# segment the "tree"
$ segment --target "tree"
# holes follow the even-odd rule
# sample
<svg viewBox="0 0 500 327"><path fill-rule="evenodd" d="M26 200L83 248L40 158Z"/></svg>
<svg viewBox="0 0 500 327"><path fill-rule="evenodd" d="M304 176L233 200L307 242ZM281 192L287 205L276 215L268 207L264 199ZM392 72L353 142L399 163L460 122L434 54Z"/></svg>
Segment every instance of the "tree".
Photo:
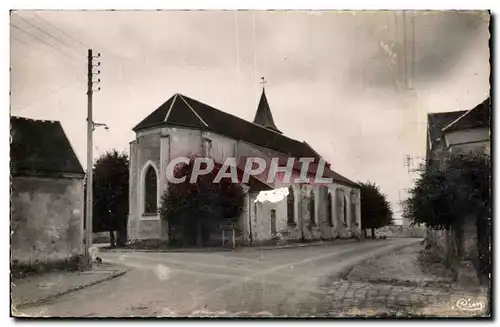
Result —
<svg viewBox="0 0 500 327"><path fill-rule="evenodd" d="M382 194L377 184L368 182L364 183L360 182L361 190L361 226L366 236L366 229L372 229L372 238L375 238L375 234L374 229L393 224L393 212L385 194Z"/></svg>
<svg viewBox="0 0 500 327"><path fill-rule="evenodd" d="M422 171L420 176L415 185L410 191L410 197L404 202L404 217L412 221L413 225L425 224L429 227L435 229L448 229L462 225L463 219L471 215L483 218L489 218L491 214L491 198L490 194L491 184L491 162L488 156L480 154L456 154L446 156L440 166L433 166L427 165Z"/></svg>
<svg viewBox="0 0 500 327"><path fill-rule="evenodd" d="M129 191L129 161L127 153L120 153L115 149L104 154L97 159L94 165L93 172L93 232L101 232L105 231L110 233L111 246L115 246L115 242L114 231L117 231L117 240L116 245L120 246L124 246L126 242L126 232L128 212L129 207L128 203Z"/></svg>
<svg viewBox="0 0 500 327"><path fill-rule="evenodd" d="M169 183L166 191L162 196L159 210L161 218L168 222L169 230L178 235L182 235L182 243L191 245L203 246L206 241L208 229L216 224L235 223L242 211L244 195L241 185L232 182L230 178L222 178L219 183L214 183L214 178L222 167L216 164L213 172L198 177L196 183L189 183L194 162L193 158L189 163L176 166L173 174L177 177L186 176L186 181L182 183ZM173 239L172 234L169 239Z"/></svg>

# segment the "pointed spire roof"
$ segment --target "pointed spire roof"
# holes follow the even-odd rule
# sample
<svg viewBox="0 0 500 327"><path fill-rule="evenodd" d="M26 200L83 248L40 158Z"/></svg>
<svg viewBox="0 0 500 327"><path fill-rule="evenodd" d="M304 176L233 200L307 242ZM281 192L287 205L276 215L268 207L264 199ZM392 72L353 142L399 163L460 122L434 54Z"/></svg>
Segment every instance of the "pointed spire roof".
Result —
<svg viewBox="0 0 500 327"><path fill-rule="evenodd" d="M258 106L256 114L253 122L261 126L281 134L283 133L276 127L273 118L268 102L265 92L265 89L263 88L261 97Z"/></svg>

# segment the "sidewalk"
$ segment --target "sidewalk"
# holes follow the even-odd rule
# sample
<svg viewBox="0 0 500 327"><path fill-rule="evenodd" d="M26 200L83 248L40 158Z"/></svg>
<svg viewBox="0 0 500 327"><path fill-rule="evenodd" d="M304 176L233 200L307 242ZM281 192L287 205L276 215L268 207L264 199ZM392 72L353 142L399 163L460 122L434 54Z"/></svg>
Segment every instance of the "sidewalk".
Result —
<svg viewBox="0 0 500 327"><path fill-rule="evenodd" d="M12 313L15 317L15 310L24 307L45 302L54 298L110 279L118 277L126 273L128 269L121 266L101 263L101 264L94 263L92 271L78 272L54 272L33 276L11 281L11 295L13 312Z"/></svg>
<svg viewBox="0 0 500 327"><path fill-rule="evenodd" d="M261 245L239 246L234 248L226 247L185 248L159 249L138 249L116 248L111 249L103 247L99 247L99 251L104 252L225 252L248 251L273 250L280 249L284 249L304 247L323 246L356 242L364 242L371 241L382 242L385 240L365 240L361 241L357 239L344 239L346 240L324 241L319 241L303 243L291 243L279 245Z"/></svg>

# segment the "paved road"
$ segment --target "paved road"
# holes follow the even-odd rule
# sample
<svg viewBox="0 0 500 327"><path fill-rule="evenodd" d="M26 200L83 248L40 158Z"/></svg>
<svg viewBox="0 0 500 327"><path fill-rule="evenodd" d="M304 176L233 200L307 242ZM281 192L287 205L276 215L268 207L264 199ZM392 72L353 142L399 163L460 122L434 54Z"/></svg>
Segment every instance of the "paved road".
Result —
<svg viewBox="0 0 500 327"><path fill-rule="evenodd" d="M336 244L332 245L272 250L257 250L249 249L244 251L209 253L101 253L104 261L122 264L132 268L126 275L61 297L41 306L22 309L23 313L30 315L85 317L171 316L200 315L250 316L265 315L294 316L303 315L308 316L317 314L317 308L324 307L325 302L331 301L331 297L325 296L324 290L344 271L374 256L386 253L390 250L422 241L419 239L390 239Z"/></svg>

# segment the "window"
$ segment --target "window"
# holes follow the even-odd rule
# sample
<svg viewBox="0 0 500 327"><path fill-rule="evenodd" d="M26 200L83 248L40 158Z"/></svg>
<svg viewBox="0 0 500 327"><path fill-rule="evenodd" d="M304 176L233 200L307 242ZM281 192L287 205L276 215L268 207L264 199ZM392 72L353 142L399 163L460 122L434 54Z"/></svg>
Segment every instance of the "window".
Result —
<svg viewBox="0 0 500 327"><path fill-rule="evenodd" d="M343 218L344 224L347 224L347 197L348 196L344 195L343 202Z"/></svg>
<svg viewBox="0 0 500 327"><path fill-rule="evenodd" d="M157 214L157 177L156 172L153 166L149 166L145 174L144 185L144 214Z"/></svg>
<svg viewBox="0 0 500 327"><path fill-rule="evenodd" d="M310 221L311 225L315 225L316 224L315 219L315 194L313 190L311 190L310 197L309 205L310 217Z"/></svg>
<svg viewBox="0 0 500 327"><path fill-rule="evenodd" d="M336 216L337 222L341 222L341 220L343 216L343 201L344 203L343 194L343 190L338 188L337 188L335 192L335 194L336 200L335 198L336 204L335 202L336 210Z"/></svg>
<svg viewBox="0 0 500 327"><path fill-rule="evenodd" d="M212 142L210 139L204 138L203 138L202 142L202 146L203 156L208 157L210 157L211 154Z"/></svg>
<svg viewBox="0 0 500 327"><path fill-rule="evenodd" d="M351 226L353 226L357 223L356 220L356 205L355 203L351 203Z"/></svg>
<svg viewBox="0 0 500 327"><path fill-rule="evenodd" d="M290 186L289 189L289 193L287 197L287 221L288 225L295 225L294 208L294 194L292 186Z"/></svg>
<svg viewBox="0 0 500 327"><path fill-rule="evenodd" d="M333 221L333 201L332 197L333 195L327 191L326 192L326 199L327 209L326 207L327 213L327 217L329 225L333 227L334 226Z"/></svg>
<svg viewBox="0 0 500 327"><path fill-rule="evenodd" d="M351 193L351 202L350 206L351 212L351 226L355 226L357 223L357 214L356 210L357 206L357 195L354 191L352 192Z"/></svg>

